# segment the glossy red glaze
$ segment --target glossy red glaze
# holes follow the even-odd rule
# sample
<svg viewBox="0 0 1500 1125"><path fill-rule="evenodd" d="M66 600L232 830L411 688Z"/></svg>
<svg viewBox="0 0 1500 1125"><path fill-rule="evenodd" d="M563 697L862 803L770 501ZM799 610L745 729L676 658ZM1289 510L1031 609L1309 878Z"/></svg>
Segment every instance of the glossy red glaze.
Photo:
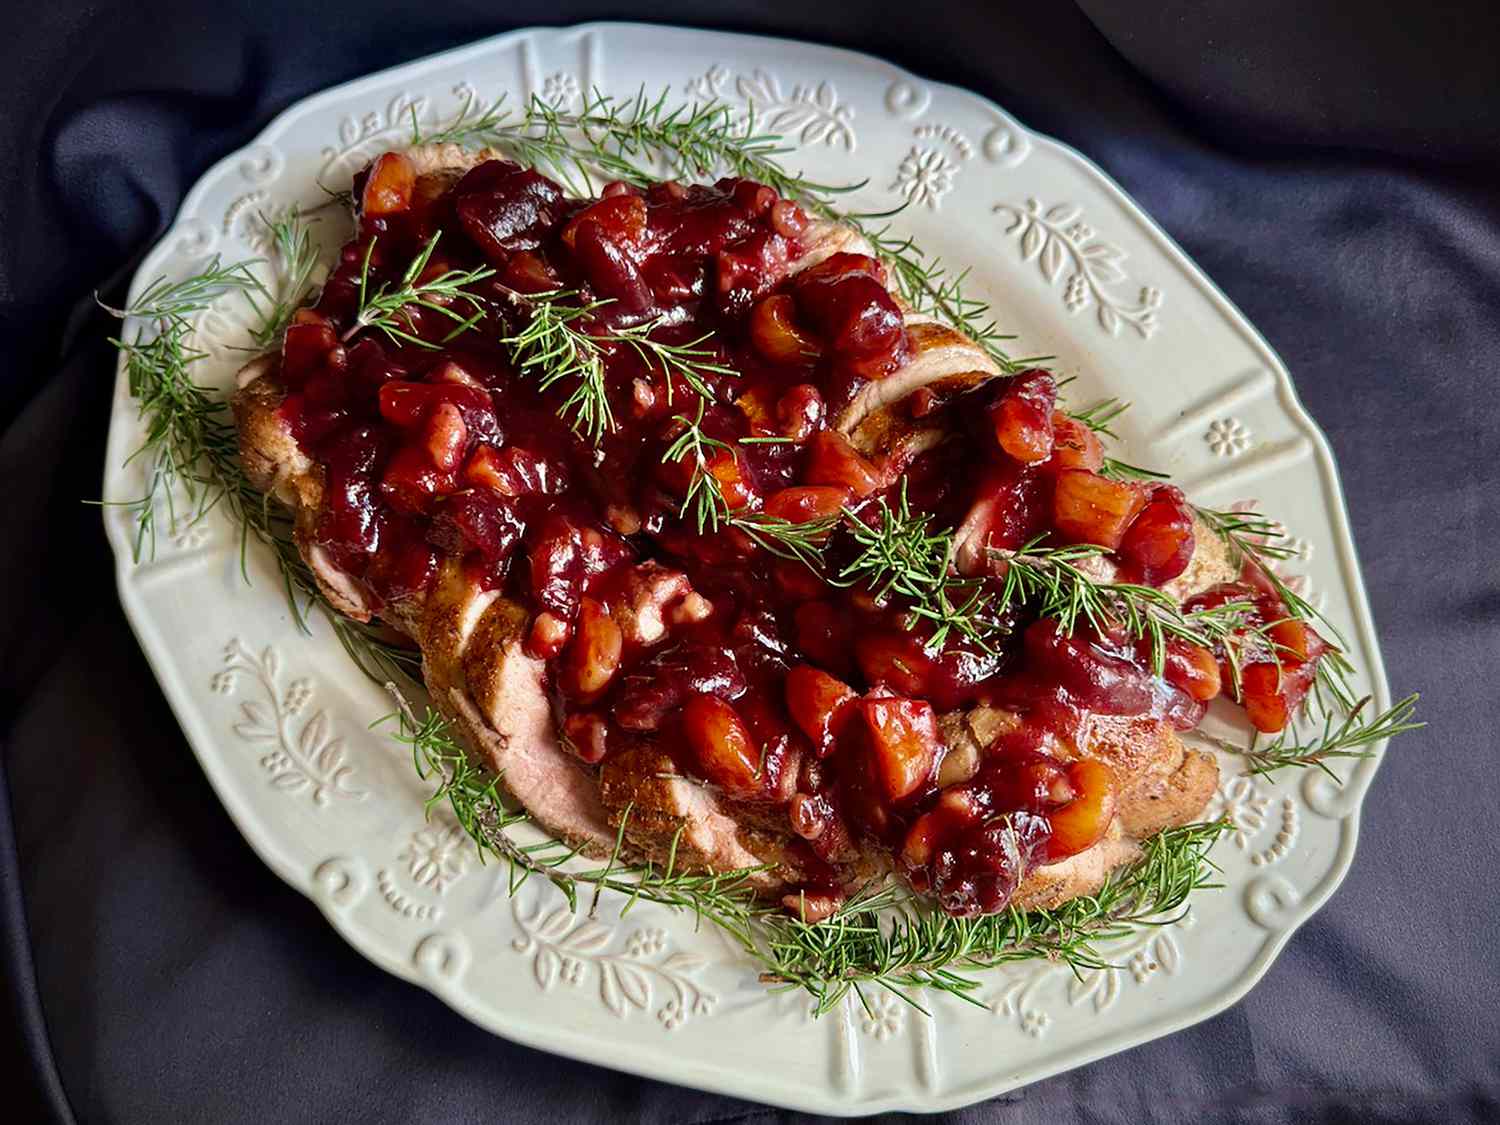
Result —
<svg viewBox="0 0 1500 1125"><path fill-rule="evenodd" d="M801 523L849 512L870 521L899 480L934 530L964 527L958 563L979 582L1001 581L995 555L1041 536L1118 548L1117 564L1141 581L1166 582L1192 554L1180 493L1105 480L1098 437L1055 408L1055 381L1039 369L961 395L924 387L901 410L949 429L953 439L911 460L866 456L829 425L868 382L894 373L910 356L910 340L879 261L843 252L788 278L812 228L802 210L764 185L731 179L709 186L608 184L597 200L574 200L537 172L493 159L457 179L418 175L407 158L388 153L355 179L359 234L343 251L315 307L298 312L282 346L283 412L303 449L324 467L324 493L313 536L381 604L423 593L445 557L532 611L526 649L549 662L549 685L568 747L590 766L646 739L729 798L776 808L793 832L823 903L836 868L863 846L887 847L944 908L963 915L1000 909L1029 869L1090 846L1113 816L1113 780L1072 751L1087 714L1150 715L1190 727L1220 688L1219 655L1174 644L1159 678L1142 643L1011 614L1004 640L982 647L955 634L939 649L899 600L829 582L800 562L771 555L739 526L699 527L684 505L699 463L662 457L700 401L695 388L627 347L608 347L602 382L616 425L595 447L559 417L573 384L541 390L536 373L516 371L502 339L525 323L515 296L565 289L602 304L576 326L600 334L645 323L662 343L690 344L738 374L705 376L705 463L735 514ZM424 278L486 266L496 273L472 289L485 318L449 340L455 322L431 310L408 309L400 329L417 340L386 337L357 322L360 294L394 283L436 235ZM1279 654L1251 664L1240 695L1261 725L1296 707L1325 644L1315 633L1286 622L1269 628ZM984 702L1017 712L1017 728L990 747L976 776L940 792L940 714ZM834 569L853 557L846 530L826 545ZM1265 583L1236 589L1272 608Z"/></svg>

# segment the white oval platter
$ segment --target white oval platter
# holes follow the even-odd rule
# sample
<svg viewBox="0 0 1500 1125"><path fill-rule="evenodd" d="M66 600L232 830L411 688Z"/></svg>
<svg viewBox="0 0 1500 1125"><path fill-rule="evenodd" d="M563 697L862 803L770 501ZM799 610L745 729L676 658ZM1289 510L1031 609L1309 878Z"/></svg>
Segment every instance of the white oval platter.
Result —
<svg viewBox="0 0 1500 1125"><path fill-rule="evenodd" d="M1378 761L1362 760L1337 783L1320 773L1253 779L1230 757L1210 813L1229 816L1235 828L1215 849L1226 889L1200 892L1180 922L1143 932L1110 951L1115 967L1075 977L1065 967L1031 962L987 975L980 1008L929 995L930 1019L883 993L814 1020L803 997L767 994L750 964L716 933L656 907L637 907L624 918L607 898L594 919L569 915L558 892L535 880L510 900L498 865L481 866L452 821L423 818L424 789L403 749L368 725L390 702L354 668L322 622L302 636L288 613L269 558L252 548L243 580L237 534L217 513L195 524L165 516L155 555L133 561L133 519L123 508L104 508L123 603L156 674L211 783L250 844L284 880L314 900L349 943L378 965L435 993L475 1023L518 1042L622 1070L803 1110L840 1114L956 1108L1206 1019L1239 999L1266 970L1295 929L1330 896L1352 860L1361 801ZM232 261L260 253L258 213L315 205L377 151L404 143L413 123L449 120L469 95L574 104L592 86L620 95L669 87L674 100L726 99L798 146L788 163L825 182L867 181L849 207L872 212L909 200L898 226L971 277L1023 354L1054 354L1075 403L1114 394L1135 404L1118 425L1128 459L1170 472L1198 500L1221 506L1249 499L1284 521L1299 553L1286 572L1348 637L1364 690L1384 709L1389 697L1331 454L1270 347L1172 241L1091 162L1061 144L1028 131L991 102L865 56L821 46L675 28L603 24L516 32L396 68L305 99L281 115L247 148L217 163L188 194L176 223L139 269L131 294L159 275L185 276L215 252ZM248 342L247 312L232 297L199 321L203 380L227 388ZM144 494L144 466L127 462L143 430L120 374L104 473L106 499L124 502Z"/></svg>

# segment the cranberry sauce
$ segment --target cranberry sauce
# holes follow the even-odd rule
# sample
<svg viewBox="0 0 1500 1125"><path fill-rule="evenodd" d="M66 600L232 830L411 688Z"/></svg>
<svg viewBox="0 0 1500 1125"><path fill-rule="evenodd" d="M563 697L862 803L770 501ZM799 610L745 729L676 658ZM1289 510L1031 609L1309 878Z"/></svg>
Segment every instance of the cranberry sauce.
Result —
<svg viewBox="0 0 1500 1125"><path fill-rule="evenodd" d="M940 648L902 601L829 581L855 554L847 528L831 534L824 574L782 556L729 520L700 525L693 497L707 471L733 514L793 525L849 512L872 522L899 486L934 529L955 528L955 567L975 584L1000 589L1010 552L1037 538L1107 547L1100 567L1123 580L1160 586L1183 572L1194 550L1192 513L1176 488L1107 479L1096 435L1057 409L1054 379L1038 369L949 400L923 389L900 407L951 435L926 453L867 457L830 423L862 387L904 365L911 344L880 262L852 253L817 258L821 229L765 185L731 179L709 186L607 184L598 200L574 200L540 174L496 159L457 175L419 173L407 157L388 152L355 179L359 226L314 306L298 313L282 348L283 411L300 446L326 469L315 537L379 605L423 594L446 558L532 610L527 649L547 661L564 743L589 764L649 743L726 796L787 817L814 890L835 891L862 841L887 848L914 883L959 915L999 910L1032 866L1059 861L1095 843L1113 818L1116 782L1106 767L1076 754L1089 714L1144 716L1190 728L1221 685L1219 654L1173 642L1158 677L1145 643L1012 613L984 646L954 635ZM516 343L541 295L581 312L569 324L593 339L603 362L591 372L587 356L554 380L558 357L528 366ZM1294 708L1297 671L1266 686L1252 664L1240 690L1269 724L1276 703ZM983 703L1003 720L959 763L958 714ZM464 290L403 305L373 298L466 272ZM629 342L632 333L691 350L692 379ZM1311 669L1322 641L1278 624L1283 669L1295 654ZM1236 586L1203 598L1260 597L1267 623L1282 619L1266 589ZM592 427L577 409L582 379L597 380ZM701 436L702 470L680 441L690 426Z"/></svg>

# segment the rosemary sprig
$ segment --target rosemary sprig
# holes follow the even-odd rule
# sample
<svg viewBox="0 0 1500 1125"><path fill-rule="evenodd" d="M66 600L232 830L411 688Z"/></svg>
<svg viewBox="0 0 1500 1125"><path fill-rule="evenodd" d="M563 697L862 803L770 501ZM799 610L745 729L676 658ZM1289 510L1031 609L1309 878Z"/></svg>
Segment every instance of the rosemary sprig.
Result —
<svg viewBox="0 0 1500 1125"><path fill-rule="evenodd" d="M174 492L181 489L191 506L193 523L220 507L240 533L241 572L248 582L248 550L251 539L270 545L297 626L307 632L307 611L315 606L325 614L342 646L367 674L410 679L419 670L420 655L394 642L379 627L356 622L338 613L323 597L293 541L290 517L248 483L238 458L238 437L228 404L212 390L194 381L192 368L206 356L191 345L192 319L227 291L268 297L267 289L250 272L251 261L224 268L216 257L201 273L174 284L158 279L124 310L105 308L134 330L111 341L124 354L130 390L147 425L146 435L130 459L149 458L152 467L147 492L138 500L126 503L138 522L133 554L138 561L148 547L154 554L157 500L165 500L170 519L176 520Z"/></svg>
<svg viewBox="0 0 1500 1125"><path fill-rule="evenodd" d="M434 234L409 264L396 284L382 283L372 291L369 284L372 258L377 240L374 236L367 245L359 280L359 302L356 317L342 337L346 343L361 331L373 328L394 341L410 343L431 350L437 350L463 332L472 329L486 314L486 304L468 288L495 274L489 266L466 270L450 269L431 279L422 280L441 235L440 231ZM456 325L437 343L419 337L410 332L412 308L429 310L450 320ZM452 306L463 303L471 312L467 316Z"/></svg>
<svg viewBox="0 0 1500 1125"><path fill-rule="evenodd" d="M843 521L842 513L798 523L759 512L730 517L729 524L741 531L761 548L778 557L801 562L810 569L821 574L824 566L824 549L832 532Z"/></svg>
<svg viewBox="0 0 1500 1125"><path fill-rule="evenodd" d="M163 276L155 279L124 309L115 308L96 300L100 307L120 319L130 318L140 325L154 324L158 330L187 323L193 317L203 312L216 300L228 292L256 291L265 294L264 285L254 276L253 267L261 261L255 258L225 266L217 253L198 273L174 282Z"/></svg>
<svg viewBox="0 0 1500 1125"><path fill-rule="evenodd" d="M720 451L735 459L737 453L730 444L707 434L702 425L707 399L699 398L696 416L674 415L672 420L682 428L662 453L664 463L690 462L691 474L678 517L686 517L691 510L697 533L703 534L717 531L721 523L731 518L731 509L719 479L712 470L713 451Z"/></svg>
<svg viewBox="0 0 1500 1125"><path fill-rule="evenodd" d="M1224 511L1194 506L1197 516L1226 543L1231 564L1238 567L1248 561L1256 565L1270 583L1292 616L1304 621L1322 621L1343 642L1335 627L1307 601L1291 589L1276 571L1273 564L1295 557L1295 550L1284 542L1286 535L1280 525L1257 512Z"/></svg>
<svg viewBox="0 0 1500 1125"><path fill-rule="evenodd" d="M834 580L841 585L865 584L878 601L896 595L907 601L914 616L931 623L934 630L926 643L929 651L941 651L951 633L957 633L987 651L1004 630L989 612L980 582L958 576L951 567L955 546L952 532L930 532L931 515L915 516L911 513L904 477L896 506L891 506L884 495L877 500L877 520L873 525L860 518L850 518L847 525L860 552Z"/></svg>
<svg viewBox="0 0 1500 1125"><path fill-rule="evenodd" d="M228 292L265 292L248 261L225 267L217 255L198 274L174 283L158 277L125 309L100 306L123 322L120 335L109 341L124 355L128 386L147 431L131 458L148 462L148 486L141 498L125 503L137 521L133 550L136 560L155 553L157 500L165 500L170 521L177 522L175 495L181 491L191 508L190 522L196 522L221 502L229 504L231 517L242 523L249 508L260 504L257 493L233 486L237 473L237 435L226 403L193 378L193 367L206 356L192 345L193 319Z"/></svg>
<svg viewBox="0 0 1500 1125"><path fill-rule="evenodd" d="M1129 409L1131 404L1114 397L1109 397L1082 411L1068 411L1068 416L1085 425L1095 433L1106 437L1118 440L1118 436L1109 426Z"/></svg>
<svg viewBox="0 0 1500 1125"><path fill-rule="evenodd" d="M1169 479L1169 474L1134 465L1115 458L1105 457L1098 471L1101 476L1120 481L1159 481Z"/></svg>
<svg viewBox="0 0 1500 1125"><path fill-rule="evenodd" d="M507 831L527 820L526 813L508 807L497 778L473 764L441 715L430 709L419 719L391 684L398 701L393 737L411 748L419 775L437 781L427 808L446 804L474 841L481 858L494 857L509 865L508 888L512 894L534 875L549 880L577 911L582 891L613 891L626 897L621 914L644 900L707 919L725 931L762 967L761 981L773 986L797 987L812 995L817 1013L831 1011L852 991L864 1002L862 988L884 988L920 1009L911 992L928 988L971 1000L981 982L973 974L1011 962L1040 958L1061 962L1080 973L1109 967L1107 944L1143 925L1168 924L1193 890L1215 886L1208 850L1228 825L1222 821L1168 829L1146 840L1142 860L1113 876L1094 895L1077 898L1054 910L1026 912L1014 909L970 920L945 915L894 884L870 885L821 923L805 923L757 893L754 878L766 868L752 867L712 874L677 867L675 839L665 864L628 865L621 860L624 823L604 866L578 870L576 850L551 839L527 846Z"/></svg>
<svg viewBox="0 0 1500 1125"><path fill-rule="evenodd" d="M1040 616L1055 619L1066 636L1072 634L1082 620L1101 633L1122 628L1128 636L1150 639L1154 675L1163 675L1167 640L1174 639L1230 655L1232 671L1238 672L1238 654L1255 604L1247 600L1233 601L1208 609L1186 612L1173 596L1158 588L1140 584L1096 580L1077 564L1110 555L1106 548L1088 544L1049 548L1042 546L1043 537L1038 537L1015 551L990 550L990 556L1005 562L1004 584L996 601L999 612L1024 602L1035 607Z"/></svg>
<svg viewBox="0 0 1500 1125"><path fill-rule="evenodd" d="M691 472L688 487L679 510L680 519L692 514L692 521L699 534L716 532L721 524L738 529L759 546L774 555L801 562L820 574L823 566L823 550L829 536L844 518L840 514L800 523L763 513L733 509L724 493L722 482L714 471L715 450L737 460L738 454L733 445L708 435L701 426L707 399L700 398L696 416L674 415L672 420L682 428L664 451L661 460L670 463L691 462Z"/></svg>
<svg viewBox="0 0 1500 1125"><path fill-rule="evenodd" d="M1338 781L1326 762L1334 759L1363 758L1371 756L1374 744L1427 725L1414 720L1415 707L1420 695L1413 693L1374 717L1366 718L1364 712L1371 702L1371 696L1362 698L1340 719L1332 712L1325 714L1322 730L1310 739L1303 739L1292 726L1281 732L1274 741L1262 746L1253 741L1248 748L1230 748L1246 758L1248 774L1267 774L1279 769L1316 767Z"/></svg>
<svg viewBox="0 0 1500 1125"><path fill-rule="evenodd" d="M592 330L591 323L599 312L613 302L607 299L576 303L580 295L576 291L562 290L533 294L504 289L513 302L528 310L528 319L520 331L500 341L510 346L516 363L522 372L536 372L543 390L562 380L575 384L558 413L576 429L597 445L616 425L605 379L607 357L615 348L629 348L648 369L655 368L664 376L668 403L673 402L674 383L679 380L703 400L712 399L711 377L738 377L734 369L717 361L718 352L707 344L714 338L710 332L689 341L673 343L653 338L652 333L661 327L661 318L622 328Z"/></svg>
<svg viewBox="0 0 1500 1125"><path fill-rule="evenodd" d="M515 295L529 310L529 317L519 332L500 340L511 348L513 360L522 374L535 374L543 391L560 382L572 383L572 388L557 414L596 445L616 427L605 378L605 356L599 338L580 327L609 302L570 303L577 293L562 290L530 296Z"/></svg>
<svg viewBox="0 0 1500 1125"><path fill-rule="evenodd" d="M645 187L666 178L692 179L720 169L764 183L784 195L825 200L863 185L826 185L787 171L778 160L794 151L778 135L757 132L753 112L741 119L739 111L722 101L670 106L670 87L651 97L642 88L634 97L618 98L593 88L585 93L579 110L562 109L533 96L519 111L507 106L503 96L486 107L472 93L454 118L433 133L415 135L414 142L443 142L492 147L530 165L552 171L574 195L594 194L593 173Z"/></svg>
<svg viewBox="0 0 1500 1125"><path fill-rule="evenodd" d="M1065 964L1079 975L1111 966L1106 945L1142 926L1171 924L1192 890L1219 886L1207 854L1228 823L1218 821L1166 829L1145 841L1139 862L1113 874L1095 894L1072 899L1056 909L1026 912L1015 908L967 920L938 912L899 888L881 885L855 897L826 921L810 925L788 915L771 926L764 946L754 951L767 966L762 980L799 987L813 995L818 1013L833 1010L852 991L865 1004L864 988L879 987L920 1008L910 993L926 988L978 1003L972 995L981 983L973 974L1018 961L1044 959Z"/></svg>
<svg viewBox="0 0 1500 1125"><path fill-rule="evenodd" d="M707 380L711 377L739 378L739 371L717 361L718 351L705 345L714 338L711 332L684 343L668 343L651 338L650 334L660 326L661 320L657 319L636 326L616 330L607 337L608 341L621 343L635 351L646 366L657 368L665 377L668 405L674 401L674 376L686 383L691 391L702 399L712 401L713 392Z"/></svg>
<svg viewBox="0 0 1500 1125"><path fill-rule="evenodd" d="M293 207L288 213L274 220L260 214L259 220L266 229L272 245L272 265L278 281L275 294L262 309L252 293L247 293L260 318L259 323L251 332L255 350L262 351L268 348L286 327L313 287L313 276L319 265L319 250L312 236L311 221L306 221L299 208Z"/></svg>

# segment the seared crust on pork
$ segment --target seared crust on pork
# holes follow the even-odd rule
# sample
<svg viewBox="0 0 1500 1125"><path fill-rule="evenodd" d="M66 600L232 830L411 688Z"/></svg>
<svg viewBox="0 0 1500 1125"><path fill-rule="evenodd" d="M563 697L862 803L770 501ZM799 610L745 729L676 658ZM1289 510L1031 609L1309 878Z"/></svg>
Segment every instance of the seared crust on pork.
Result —
<svg viewBox="0 0 1500 1125"><path fill-rule="evenodd" d="M676 868L724 870L773 864L776 868L756 876L757 884L770 889L795 879L795 872L785 866L787 833L753 829L702 782L681 776L670 756L647 744L614 754L600 767L600 794L616 826L623 824L625 839L639 856L662 866L670 860Z"/></svg>
<svg viewBox="0 0 1500 1125"><path fill-rule="evenodd" d="M766 808L730 801L701 782L682 776L669 756L647 742L612 755L601 768L588 767L560 743L544 665L523 650L531 616L526 608L468 579L457 561L448 560L428 594L383 607L381 617L421 646L424 678L435 705L456 724L477 753L544 828L589 855L602 856L612 849L621 827L629 855L683 868L720 869L773 865L757 881L769 892L801 876L786 847L793 838L784 815L767 816ZM1031 872L1017 893L1018 906L1050 907L1097 889L1113 870L1139 855L1137 840L1162 827L1193 819L1213 791L1218 772L1211 757L1186 750L1164 722L1096 718L1078 753L1108 762L1121 784L1119 814L1103 841L1075 857ZM293 511L296 544L328 602L353 619L370 621L375 600L318 545L315 534L325 486L323 469L302 451L280 411L285 394L274 355L258 357L242 369L233 403L247 478ZM914 421L905 400L924 386L945 398L972 389L1001 374L993 360L973 342L931 318L907 312L911 359L899 371L861 387L834 422L862 453L899 471L912 457L947 437L937 422ZM948 750L939 779L944 786L972 777L989 745L1018 719L992 707L944 717L942 728ZM804 234L806 253L791 265L793 274L840 252L873 253L865 238L847 226L815 221ZM497 153L442 143L405 150L420 176L454 178ZM1233 575L1216 536L1201 533L1192 566L1167 589L1177 598ZM866 871L881 864L866 855Z"/></svg>
<svg viewBox="0 0 1500 1125"><path fill-rule="evenodd" d="M612 849L614 835L593 774L559 743L546 687L546 665L524 652L523 643L531 620L528 610L467 579L459 562L445 561L422 612L420 637L424 677L435 704L459 725L469 741L514 796L543 827L586 854L601 858Z"/></svg>

